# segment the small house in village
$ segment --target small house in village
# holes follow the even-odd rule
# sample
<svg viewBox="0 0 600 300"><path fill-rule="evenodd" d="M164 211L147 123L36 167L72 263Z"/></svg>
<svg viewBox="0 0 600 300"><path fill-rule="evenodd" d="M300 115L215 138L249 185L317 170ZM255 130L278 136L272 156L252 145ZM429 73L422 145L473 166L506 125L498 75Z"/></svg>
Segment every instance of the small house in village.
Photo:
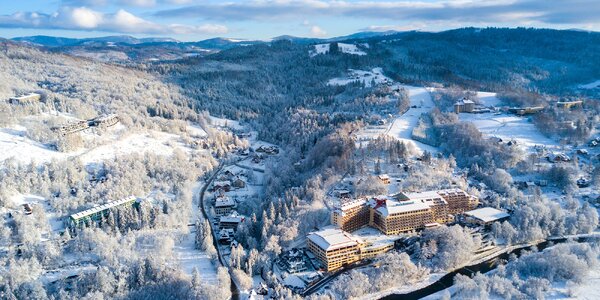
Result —
<svg viewBox="0 0 600 300"><path fill-rule="evenodd" d="M385 174L380 174L382 175L378 175L379 180L384 184L389 184L391 183L391 179L390 179L389 175Z"/></svg>
<svg viewBox="0 0 600 300"><path fill-rule="evenodd" d="M232 229L235 231L240 223L244 222L245 218L241 216L234 212L234 213L231 214L227 216L221 216L219 220L219 228L224 229Z"/></svg>
<svg viewBox="0 0 600 300"><path fill-rule="evenodd" d="M214 191L218 191L220 190L225 192L229 192L231 189L231 182L228 180L224 180L226 181L216 181L213 183L213 187L212 190Z"/></svg>
<svg viewBox="0 0 600 300"><path fill-rule="evenodd" d="M215 212L217 216L222 216L230 214L235 206L235 201L234 201L230 198L226 196L217 197L217 198L215 202Z"/></svg>
<svg viewBox="0 0 600 300"><path fill-rule="evenodd" d="M474 111L475 107L475 102L469 99L465 98L461 99L463 100L457 101L454 105L454 109L455 113L463 113L461 112L471 113Z"/></svg>
<svg viewBox="0 0 600 300"><path fill-rule="evenodd" d="M246 186L246 182L238 176L232 181L232 187L237 188L244 188Z"/></svg>

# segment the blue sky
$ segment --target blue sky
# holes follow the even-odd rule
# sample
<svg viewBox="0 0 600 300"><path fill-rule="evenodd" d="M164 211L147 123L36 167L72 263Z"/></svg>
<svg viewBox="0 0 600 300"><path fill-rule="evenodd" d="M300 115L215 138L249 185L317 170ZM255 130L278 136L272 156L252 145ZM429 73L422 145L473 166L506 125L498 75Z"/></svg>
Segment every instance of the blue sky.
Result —
<svg viewBox="0 0 600 300"><path fill-rule="evenodd" d="M349 34L360 31L408 30L436 31L468 26L483 27L491 26L514 27L520 26L565 29L575 28L587 30L600 31L600 0L410 0L399 1L383 0L246 0L86 0L0 0L0 36L7 38L37 34L71 37L86 37L122 34L144 37L151 36L171 37L185 41L197 40L220 36L233 38L266 39L285 34L309 37L329 37Z"/></svg>

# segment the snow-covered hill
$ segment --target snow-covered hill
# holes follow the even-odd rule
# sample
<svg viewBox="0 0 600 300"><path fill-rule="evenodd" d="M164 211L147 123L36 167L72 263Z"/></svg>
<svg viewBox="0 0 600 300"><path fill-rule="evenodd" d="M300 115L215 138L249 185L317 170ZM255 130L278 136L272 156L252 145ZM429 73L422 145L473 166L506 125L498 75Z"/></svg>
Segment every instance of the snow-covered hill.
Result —
<svg viewBox="0 0 600 300"><path fill-rule="evenodd" d="M337 43L339 51L343 53L360 56L367 55L367 53L359 48L357 45L353 44L341 43ZM314 46L314 49L309 51L310 56L313 57L317 56L317 55L329 53L330 51L331 44L318 44Z"/></svg>

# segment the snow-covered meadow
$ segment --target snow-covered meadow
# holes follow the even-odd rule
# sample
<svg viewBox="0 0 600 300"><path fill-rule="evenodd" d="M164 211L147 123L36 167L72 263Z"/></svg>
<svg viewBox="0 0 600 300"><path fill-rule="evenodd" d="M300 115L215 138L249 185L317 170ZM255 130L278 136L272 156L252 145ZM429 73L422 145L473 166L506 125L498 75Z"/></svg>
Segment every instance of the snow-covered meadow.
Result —
<svg viewBox="0 0 600 300"><path fill-rule="evenodd" d="M372 83L379 84L390 82L392 82L392 80L384 75L383 74L383 68L375 68L370 71L358 70L349 69L347 77L339 77L328 80L328 85L346 85L352 83L359 82L363 84L367 87L370 87L374 84Z"/></svg>
<svg viewBox="0 0 600 300"><path fill-rule="evenodd" d="M337 43L339 50L343 53L362 56L367 54L366 52L360 49L357 45L353 44L341 43ZM330 49L330 44L316 44L313 49L309 51L309 56L314 57L321 54L325 54L329 53ZM360 45L363 47L365 45ZM364 47L367 48L369 47Z"/></svg>

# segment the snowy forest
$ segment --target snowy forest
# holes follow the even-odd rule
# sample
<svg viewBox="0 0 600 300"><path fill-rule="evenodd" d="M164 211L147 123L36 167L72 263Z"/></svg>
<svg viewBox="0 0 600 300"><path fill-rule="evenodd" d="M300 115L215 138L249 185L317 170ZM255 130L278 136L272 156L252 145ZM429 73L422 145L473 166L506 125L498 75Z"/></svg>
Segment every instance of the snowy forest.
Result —
<svg viewBox="0 0 600 300"><path fill-rule="evenodd" d="M276 299L371 299L393 294L396 288L418 285L473 263L473 256L491 241L506 248L529 247L505 260L492 272L472 276L456 275L453 288L438 293L440 299L487 299L492 298L543 299L561 283L572 296L597 268L600 251L596 239L576 240L597 233L600 178L600 157L591 145L600 125L599 89L577 89L577 85L600 79L600 35L596 33L532 29L466 28L436 33L410 32L345 41L356 45L365 55L346 53L333 42L328 53L310 56L315 45L285 39L225 49L206 56L149 62L107 63L0 39L0 99L31 92L41 93L41 102L22 106L0 101L0 143L7 154L0 157L0 299L238 299L240 291L258 290L257 283L266 285L269 297ZM387 173L399 173L396 193L459 188L478 197L481 205L508 212L510 217L489 225L485 234L473 234L473 229L454 223L421 230L409 251L392 250L370 260L371 267L352 269L332 277L328 287L308 296L298 292L273 271L279 257L305 240L306 235L330 223L331 191L348 177L359 178L351 190L355 198L386 194L391 189L377 178ZM204 192L224 166L235 166L240 152L257 149L256 140L278 146L283 154L265 158L261 171L262 191L255 196L236 202L236 211L246 219L235 230L236 245L223 259L212 219L203 214ZM533 145L495 137L453 109L456 100L471 99L480 106L488 105L478 91L497 94L498 110L488 112L491 118L515 107L543 107L534 115L513 117L553 145ZM144 199L134 206L112 209L100 221L76 230L63 229L63 217L132 195ZM62 136L54 128L108 114L117 114L119 125ZM333 78L355 77L349 70L373 70L381 67L388 83L354 79L346 84L331 84ZM416 121L408 136L395 137L388 133L408 114ZM413 101L415 86L422 87L431 97L431 106ZM583 98L583 105L566 110L554 103ZM563 236L566 241L537 250L536 244ZM361 140L364 131L385 128L384 133ZM252 167L239 177L258 182ZM257 135L247 140L240 128L249 128ZM36 204L22 214L25 199ZM194 264L178 259L185 256L194 256ZM551 151L569 154L569 161Z"/></svg>

